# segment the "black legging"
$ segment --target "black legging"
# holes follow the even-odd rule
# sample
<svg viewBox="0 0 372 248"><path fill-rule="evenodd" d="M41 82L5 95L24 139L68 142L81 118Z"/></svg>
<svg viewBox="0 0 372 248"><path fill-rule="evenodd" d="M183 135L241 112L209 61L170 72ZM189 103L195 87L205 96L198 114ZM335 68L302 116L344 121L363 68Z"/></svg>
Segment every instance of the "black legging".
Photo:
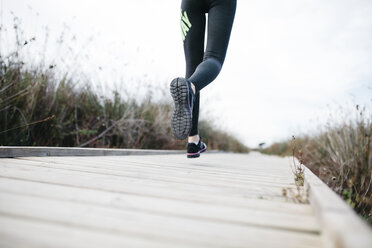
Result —
<svg viewBox="0 0 372 248"><path fill-rule="evenodd" d="M235 14L236 6L236 0L182 0L181 9L181 26L184 42L184 48L186 63L186 78L194 84L196 88L196 96L193 111L192 129L189 135L192 136L198 134L198 121L199 115L200 91L217 77L222 67L225 57L228 45ZM204 47L206 16L208 12L208 28L207 45L204 53Z"/></svg>

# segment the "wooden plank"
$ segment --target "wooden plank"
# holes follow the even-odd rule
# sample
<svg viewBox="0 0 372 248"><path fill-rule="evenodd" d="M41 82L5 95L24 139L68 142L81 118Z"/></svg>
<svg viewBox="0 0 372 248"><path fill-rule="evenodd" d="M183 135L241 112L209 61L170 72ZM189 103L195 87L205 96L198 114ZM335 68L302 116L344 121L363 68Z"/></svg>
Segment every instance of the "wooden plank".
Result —
<svg viewBox="0 0 372 248"><path fill-rule="evenodd" d="M57 174L60 172L58 171L48 170L37 170L33 173L27 173L31 169L26 166L14 166L14 160L2 160L6 162L2 164L10 163L8 167L14 169L19 167L20 171L15 171L14 173L6 174L10 177L13 177L29 179L55 183L69 183L72 179L76 178L77 183L81 180L83 175L84 175L84 182L86 182L87 176L92 176L89 173L86 175L77 173L72 174L68 171L66 171L67 175L64 173ZM180 194L185 193L191 197L195 198L195 194L199 195L201 196L196 198L199 199L205 197L205 199L210 199L210 196L203 196L202 192L194 185L185 184L183 188L188 189L188 192L177 192L172 191L169 187L165 187L165 194L157 194L158 189L154 196L162 197L165 195L168 197L177 196ZM145 192L149 193L153 192L157 189L156 185L150 184L151 189L149 190L144 187L142 191L138 184L135 188L134 187L130 187L130 183L126 183L125 191L120 191L120 192L136 194L136 193ZM119 186L115 187L115 191L116 190L124 187L120 184L124 181L116 177L112 179L109 177L107 177L107 184L104 184L110 186L115 182L119 182ZM209 187L214 191L211 196L218 199L221 194L216 191L216 187ZM243 188L244 194L244 199L238 201L244 201L249 198L248 192L252 189L247 189ZM267 199L268 197L263 194L259 193L258 197L254 197L257 192L253 192L255 195L250 199L260 198ZM278 197L280 197L280 201L286 201L281 195L280 188L278 191ZM97 189L97 184L95 179L93 178L91 183L89 185L93 185ZM108 188L104 187L103 190L112 190L112 186ZM291 211L295 211L289 206L282 207L287 208ZM87 185L79 185L79 183L72 185L86 187ZM49 178L55 178L59 180L55 182ZM254 206L256 208L257 202L253 201ZM189 190L193 191L191 195L189 194ZM5 176L6 171L1 174ZM138 191L131 191L132 189L136 189ZM194 199L188 197L189 201ZM222 190L227 190L224 186ZM231 190L235 191L236 187ZM27 174L31 174L28 178ZM247 206L244 202L244 206L247 207ZM99 176L94 174L93 174L93 176ZM277 204L275 206L280 208ZM48 173L54 173L51 175ZM223 194L221 198L224 198ZM41 171L44 173L40 174ZM24 174L27 176L22 176ZM101 180L103 178L100 176ZM162 186L162 191L164 188ZM180 197L177 197L178 200Z"/></svg>
<svg viewBox="0 0 372 248"><path fill-rule="evenodd" d="M270 247L277 246L282 240L286 240L282 247L319 247L320 243L320 239L318 235L299 232L291 232L282 230L262 228L258 226L238 225L233 224L198 220L171 216L163 216L111 208L93 206L85 204L65 202L47 199L25 196L19 196L0 192L0 212L4 215L15 216L22 218L36 219L46 222L51 222L66 226L85 228L92 230L102 230L128 235L132 235L136 237L141 236L145 239L160 239L169 240L175 243L192 244L219 247L245 247L249 244L262 247ZM270 239L264 239L261 237L270 237Z"/></svg>
<svg viewBox="0 0 372 248"><path fill-rule="evenodd" d="M186 156L180 155L173 155L143 156L106 156L102 159L117 161L126 161L139 162L139 161L146 162L150 162L154 161L159 162L162 164L167 165L175 163L180 164L185 164L199 166L207 166L212 164L214 165L216 164L221 166L221 168L227 169L232 168L247 169L252 168L264 170L267 170L267 168L279 171L283 170L282 166L289 169L290 161L287 159L280 159L272 164L266 165L266 163L272 163L269 161L265 161L263 164L260 156L248 155L224 154L214 154L206 153L201 157L197 159L187 159ZM60 159L72 160L76 159L81 160L87 159L84 157L66 156ZM54 160L54 158L46 157L27 157L42 160ZM241 159L238 160L234 159L229 159L234 157L237 156ZM90 157L94 160L94 156L88 156L88 158ZM255 156L252 159L251 156ZM246 167L248 163L249 167Z"/></svg>
<svg viewBox="0 0 372 248"><path fill-rule="evenodd" d="M42 183L24 181L0 178L0 192L39 197L64 201L77 202L84 204L94 205L150 213L157 215L166 215L177 216L186 218L201 219L208 221L217 221L231 223L264 226L270 228L285 229L306 232L319 233L319 227L312 212L307 212L303 211L298 213L286 211L279 211L272 207L271 202L266 202L265 208L246 208L226 206L221 206L217 204L201 203L197 203L168 199L122 194L54 185L46 185ZM307 205L297 205L298 210L303 209L310 210Z"/></svg>
<svg viewBox="0 0 372 248"><path fill-rule="evenodd" d="M137 165L132 165L125 163L120 164L114 163L107 163L107 161L82 161L78 163L71 161L61 162L57 163L53 162L25 161L20 160L19 164L26 165L69 170L111 175L123 176L127 177L154 180L162 180L172 182L177 182L198 184L235 187L239 184L239 187L247 187L253 190L257 190L257 187L279 190L279 191L284 187L288 187L295 188L294 180L289 180L281 182L267 181L263 181L261 177L252 176L248 174L240 178L223 177L215 174L205 174L198 172L192 173L182 170L173 169L171 170L160 167L155 168L147 166L143 169ZM13 163L18 163L16 159Z"/></svg>
<svg viewBox="0 0 372 248"><path fill-rule="evenodd" d="M163 156L159 156L159 158L153 156L143 157L137 159L130 157L126 157L121 160L126 162L130 161L139 165L143 164L147 165L151 164L165 166L173 166L185 169L188 168L196 170L202 170L212 172L221 172L234 175L246 174L271 177L275 178L288 179L288 176L292 174L288 161L279 160L280 163L274 163L274 166L268 166L259 162L261 158L253 159L248 159L250 155L242 156L240 162L236 161L229 161L227 160L235 155L233 154L229 154L224 156L219 154L206 154L199 160L192 160L180 159L180 156L171 156L166 160L162 160ZM120 158L116 158L108 157L107 160L111 160L120 163ZM214 161L213 158L217 158L218 156L218 160Z"/></svg>
<svg viewBox="0 0 372 248"><path fill-rule="evenodd" d="M184 151L176 150L156 150L134 149L114 149L92 148L87 148L65 147L28 147L6 146L0 146L0 157L6 158L13 157L19 157L42 156L109 156L107 155L114 156L137 155L148 155L171 154L179 154L184 153Z"/></svg>
<svg viewBox="0 0 372 248"><path fill-rule="evenodd" d="M172 163L179 163L183 164L208 167L208 166L213 165L213 167L218 166L225 169L236 169L249 170L253 168L255 170L260 170L264 171L271 170L278 172L283 171L284 168L289 170L290 161L287 159L281 159L281 158L274 160L271 159L269 160L264 156L251 153L249 155L237 154L212 154L206 153L199 158L195 160L190 160L183 156L178 155L171 155L165 156L161 155L156 157L153 156L149 157L138 157L140 156L132 157L125 157L121 158L109 157L106 158L118 161L122 159L125 161L131 161L135 162L140 161L145 161L150 162L154 160L157 162Z"/></svg>
<svg viewBox="0 0 372 248"><path fill-rule="evenodd" d="M339 248L368 248L372 247L372 229L364 222L354 212L343 200L308 169L305 172L305 183L309 190L310 203L313 207L321 225L323 236L323 240L326 247Z"/></svg>
<svg viewBox="0 0 372 248"><path fill-rule="evenodd" d="M45 186L46 189L55 186L63 186L88 190L95 192L103 192L128 196L146 197L153 198L158 198L166 200L175 200L183 202L189 202L202 203L225 206L253 209L259 209L265 211L272 211L297 214L310 215L312 214L312 210L309 205L301 204L296 204L289 202L277 201L273 201L265 199L249 198L247 197L243 198L230 195L215 194L211 195L198 192L192 192L177 190L177 193L173 190L161 190L159 189L146 192L145 189L136 187L135 189L131 188L116 187L117 183L109 184L100 184L101 187L97 187L97 181L83 179L79 182L79 177L62 175L58 176L49 174L43 174L47 177L42 177L43 175L35 175L35 173L21 173L17 171L13 175L10 180L20 180L25 182L40 183ZM9 179L10 178L5 178L2 172L0 176L3 180ZM12 176L11 172L7 174ZM5 185L8 190L11 190Z"/></svg>
<svg viewBox="0 0 372 248"><path fill-rule="evenodd" d="M114 166L123 166L127 170L134 167L138 171L138 167L146 167L146 170L153 168L167 170L167 173L174 171L180 171L180 173L197 174L205 172L205 175L209 175L219 177L227 177L230 179L240 179L248 181L257 177L257 180L261 180L261 182L284 183L293 183L292 174L288 165L281 169L285 173L277 173L273 174L272 172L264 170L257 173L257 170L252 162L248 165L250 166L244 165L244 169L240 168L236 169L234 165L224 165L213 163L207 165L203 164L195 164L189 160L186 162L180 163L179 155L177 160L171 159L175 156L170 156L169 161L163 163L157 159L159 156L148 156L151 160L146 162L142 159L145 157L137 158L133 161L129 161L125 158L117 158L117 160L112 160L112 157L105 157L104 159L100 159L100 164ZM64 158L60 160L52 158L37 158L40 159L52 159L54 163L67 163L80 165L91 166L93 163L96 167L96 161L89 157L85 159ZM32 160L34 158L26 158Z"/></svg>
<svg viewBox="0 0 372 248"><path fill-rule="evenodd" d="M265 187L257 187L254 189L246 187L236 186L228 187L222 186L218 187L209 185L193 184L176 181L178 180L169 181L153 179L145 179L107 174L90 173L86 171L62 169L24 165L29 161L20 161L24 164L20 164L19 161L12 159L2 159L0 166L0 173L3 177L33 179L31 180L64 184L71 183L81 187L92 187L95 189L102 189L127 193L152 195L156 192L157 197L181 194L191 195L200 194L214 196L226 195L240 197L243 201L247 198L262 198L281 201L286 201L282 195L282 190L279 188Z"/></svg>
<svg viewBox="0 0 372 248"><path fill-rule="evenodd" d="M149 247L160 248L174 247L174 243L165 240L151 239L146 239L140 236L127 235L122 233L118 235L115 233L99 230L94 230L86 228L81 228L74 226L66 226L56 223L40 220L13 216L1 215L0 213L0 247L13 248L34 248L46 247L65 248L70 248L83 247L96 248L109 247L113 248L132 247L145 248ZM189 247L189 245L178 243L176 247Z"/></svg>
<svg viewBox="0 0 372 248"><path fill-rule="evenodd" d="M257 169L252 169L254 165L244 166L250 168L249 172L241 169L240 168L238 173L230 167L226 168L226 166L222 167L217 164L209 164L209 166L195 166L194 164L186 163L178 163L173 161L163 162L157 160L156 156L151 156L151 162L146 161L142 161L142 158L139 158L135 161L128 161L121 157L116 160L111 157L100 158L99 163L96 159L89 157L85 157L84 159L73 157L65 157L61 158L53 157L38 157L22 158L22 160L27 160L44 162L58 164L81 165L80 166L112 168L120 170L133 171L138 171L144 168L147 170L153 169L159 172L168 174L171 173L175 173L191 175L206 175L218 178L233 180L252 180L256 179L260 182L285 183L286 184L293 183L292 173L288 171L284 174L275 173L275 175L266 172L262 173L257 173Z"/></svg>
<svg viewBox="0 0 372 248"><path fill-rule="evenodd" d="M172 185L156 184L151 184L144 182L135 182L123 179L119 177L105 176L89 176L73 171L56 171L53 173L51 169L39 168L35 168L31 171L27 171L27 169L14 167L16 168L8 169L0 168L0 175L4 177L55 184L93 189L112 192L166 198L202 202L208 201L218 203L229 205L245 206L247 205L246 201L249 199L268 199L272 200L274 197L262 194L259 191L256 195L244 193L238 194L234 192L230 193L226 190L222 192L212 188L206 190L202 187L198 187L183 185L176 187ZM281 196L274 199L279 202L283 202L287 201Z"/></svg>
<svg viewBox="0 0 372 248"><path fill-rule="evenodd" d="M289 169L289 167L291 160L287 158L278 158L274 159L270 158L268 160L267 156L257 154L254 152L247 154L235 154L223 153L211 154L207 152L197 159L187 159L185 155L178 155L174 154L154 156L105 156L104 159L107 159L119 161L131 161L136 162L141 161L150 162L154 161L159 162L164 162L165 164L169 164L176 163L200 166L207 166L211 164L215 164L222 165L222 167L226 169L231 168L244 168L248 169L254 166L256 169L267 170L267 168L275 170L280 171L285 167ZM76 158L82 160L86 158L71 156L67 156L62 158L64 159L71 160ZM41 157L37 159L50 160L55 158ZM246 167L248 163L249 167Z"/></svg>

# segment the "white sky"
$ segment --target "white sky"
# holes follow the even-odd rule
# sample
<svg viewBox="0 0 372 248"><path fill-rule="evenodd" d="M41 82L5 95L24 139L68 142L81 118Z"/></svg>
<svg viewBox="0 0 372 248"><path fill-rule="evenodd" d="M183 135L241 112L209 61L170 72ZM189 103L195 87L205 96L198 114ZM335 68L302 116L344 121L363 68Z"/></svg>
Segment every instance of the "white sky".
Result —
<svg viewBox="0 0 372 248"><path fill-rule="evenodd" d="M315 129L318 124L325 121L335 105L344 105L350 107L352 102L371 106L372 88L372 1L368 0L238 0L237 12L225 64L219 77L201 92L201 116L212 116L219 126L236 135L247 145L254 147L260 142L271 143L311 129ZM54 40L61 34L65 22L70 30L66 30L65 43L71 44L77 56L65 57L81 65L79 69L91 76L96 87L108 92L114 88L135 90L139 81L148 85L166 87L174 77L183 76L185 69L179 20L180 0L103 0L0 0L0 18L5 27L11 27L11 18L10 11L22 19L25 35L29 37L36 36L39 44L43 43L43 26L48 26L50 35L46 52L49 57L65 55ZM6 44L11 44L11 38L1 37L7 41L0 45L1 50L7 49ZM93 36L92 42L85 42ZM71 39L75 35L76 41Z"/></svg>

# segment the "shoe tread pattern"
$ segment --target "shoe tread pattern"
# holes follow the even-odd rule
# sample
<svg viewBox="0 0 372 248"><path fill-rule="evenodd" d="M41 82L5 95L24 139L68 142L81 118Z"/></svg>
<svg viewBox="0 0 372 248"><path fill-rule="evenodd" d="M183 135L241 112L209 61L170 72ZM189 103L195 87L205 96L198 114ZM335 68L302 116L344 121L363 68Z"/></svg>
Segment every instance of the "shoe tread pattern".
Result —
<svg viewBox="0 0 372 248"><path fill-rule="evenodd" d="M191 110L189 104L189 89L186 80L181 78L176 78L171 82L170 89L171 95L174 101L175 108L171 118L171 127L173 135L178 139L182 140L186 138L189 134L191 130L192 120L192 115Z"/></svg>

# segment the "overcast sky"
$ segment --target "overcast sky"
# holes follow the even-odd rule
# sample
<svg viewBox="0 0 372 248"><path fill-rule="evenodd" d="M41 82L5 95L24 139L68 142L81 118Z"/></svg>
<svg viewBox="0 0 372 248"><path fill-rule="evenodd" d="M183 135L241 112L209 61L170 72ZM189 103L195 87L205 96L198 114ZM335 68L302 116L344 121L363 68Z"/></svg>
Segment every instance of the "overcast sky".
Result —
<svg viewBox="0 0 372 248"><path fill-rule="evenodd" d="M318 124L325 121L336 105L350 106L354 103L371 105L372 88L372 0L238 0L237 12L225 64L219 77L201 92L202 108L201 118L208 116L213 117L219 126L236 135L247 145L254 147L260 142L272 143L315 128ZM134 88L139 80L155 87L166 87L174 77L184 76L185 68L179 19L180 0L104 0L0 0L1 6L0 17L4 27L10 27L12 18L9 11L22 19L25 35L29 37L36 36L41 45L45 25L49 27L49 37L47 55L50 59L58 53L58 46L55 41L65 29L65 42L70 43L72 48L80 52L70 58L79 63L82 70L93 78L94 88L98 85L105 91L114 88ZM0 45L2 50L6 49L6 42ZM10 37L0 37L6 40L10 43Z"/></svg>

